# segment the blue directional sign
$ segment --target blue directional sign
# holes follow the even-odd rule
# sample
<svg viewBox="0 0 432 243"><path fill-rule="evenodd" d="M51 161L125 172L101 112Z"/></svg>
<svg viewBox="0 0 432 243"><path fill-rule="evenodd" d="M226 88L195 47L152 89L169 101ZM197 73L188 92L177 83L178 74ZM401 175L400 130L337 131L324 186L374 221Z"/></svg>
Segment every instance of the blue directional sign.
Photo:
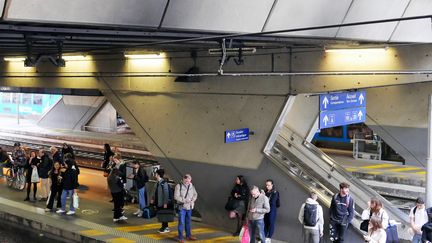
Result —
<svg viewBox="0 0 432 243"><path fill-rule="evenodd" d="M366 118L366 107L357 107L353 108L343 109L338 110L324 111L320 112L320 117L319 128L321 129L350 124L365 122Z"/></svg>
<svg viewBox="0 0 432 243"><path fill-rule="evenodd" d="M242 141L249 140L249 128L244 128L240 129L234 130L229 130L225 131L225 143L229 143L238 142Z"/></svg>
<svg viewBox="0 0 432 243"><path fill-rule="evenodd" d="M366 91L359 91L357 92L352 92L340 93L320 95L320 111L331 110L343 109L355 107L365 107L366 105Z"/></svg>

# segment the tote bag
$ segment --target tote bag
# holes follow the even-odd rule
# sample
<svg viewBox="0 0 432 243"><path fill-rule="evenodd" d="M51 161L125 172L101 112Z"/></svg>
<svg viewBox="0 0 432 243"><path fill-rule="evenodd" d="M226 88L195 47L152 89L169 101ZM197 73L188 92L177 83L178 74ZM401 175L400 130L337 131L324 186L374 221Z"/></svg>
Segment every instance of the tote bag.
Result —
<svg viewBox="0 0 432 243"><path fill-rule="evenodd" d="M241 230L239 236L240 243L250 243L250 237L248 227L247 225L244 225Z"/></svg>
<svg viewBox="0 0 432 243"><path fill-rule="evenodd" d="M39 177L37 167L33 167L31 177L31 183L38 183L40 178Z"/></svg>
<svg viewBox="0 0 432 243"><path fill-rule="evenodd" d="M76 192L73 194L73 198L72 201L73 199L73 204L74 208L79 208L79 197L77 193Z"/></svg>

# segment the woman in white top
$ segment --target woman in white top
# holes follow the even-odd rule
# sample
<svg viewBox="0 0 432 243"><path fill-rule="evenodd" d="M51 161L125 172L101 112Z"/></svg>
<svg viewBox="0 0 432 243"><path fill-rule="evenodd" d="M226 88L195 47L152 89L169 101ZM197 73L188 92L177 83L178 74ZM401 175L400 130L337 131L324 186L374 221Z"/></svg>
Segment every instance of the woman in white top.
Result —
<svg viewBox="0 0 432 243"><path fill-rule="evenodd" d="M367 234L368 235L364 235L364 238L366 242L373 243L386 243L386 239L387 239L386 233L382 226L381 220L382 219L375 216L372 216L369 222L369 230Z"/></svg>
<svg viewBox="0 0 432 243"><path fill-rule="evenodd" d="M369 208L363 211L362 214L362 220L367 220L374 216L380 219L382 223L383 229L387 229L389 221L389 217L387 213L383 208L382 202L378 199L376 198L372 198L369 202Z"/></svg>

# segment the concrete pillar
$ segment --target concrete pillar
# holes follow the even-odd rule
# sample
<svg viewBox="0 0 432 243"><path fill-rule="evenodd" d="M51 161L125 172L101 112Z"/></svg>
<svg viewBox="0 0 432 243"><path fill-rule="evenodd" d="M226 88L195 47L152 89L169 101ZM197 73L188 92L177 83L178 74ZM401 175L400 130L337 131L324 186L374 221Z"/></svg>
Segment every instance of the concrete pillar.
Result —
<svg viewBox="0 0 432 243"><path fill-rule="evenodd" d="M428 147L427 164L426 169L427 167L426 180L426 207L428 208L432 206L432 154L432 104L432 95L429 95L429 107L428 113L429 117L428 124Z"/></svg>

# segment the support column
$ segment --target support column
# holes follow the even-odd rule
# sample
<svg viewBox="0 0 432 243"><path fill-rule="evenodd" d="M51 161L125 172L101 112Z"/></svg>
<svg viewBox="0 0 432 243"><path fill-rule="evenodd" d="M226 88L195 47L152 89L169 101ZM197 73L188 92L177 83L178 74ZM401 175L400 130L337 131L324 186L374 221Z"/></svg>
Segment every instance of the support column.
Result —
<svg viewBox="0 0 432 243"><path fill-rule="evenodd" d="M428 115L428 149L427 160L427 164L426 169L427 167L426 178L426 207L428 208L432 206L432 95L429 95Z"/></svg>

